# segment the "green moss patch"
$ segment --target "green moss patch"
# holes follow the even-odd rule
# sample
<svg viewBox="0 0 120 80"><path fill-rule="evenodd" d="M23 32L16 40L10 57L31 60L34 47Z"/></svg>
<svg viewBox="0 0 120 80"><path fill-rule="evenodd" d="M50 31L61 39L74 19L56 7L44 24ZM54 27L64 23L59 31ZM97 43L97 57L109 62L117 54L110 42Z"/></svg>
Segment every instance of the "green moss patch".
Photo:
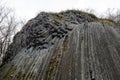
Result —
<svg viewBox="0 0 120 80"><path fill-rule="evenodd" d="M48 71L47 69L45 80L51 80L51 77L55 76L55 71L58 65L61 55L59 51L61 50L59 49L55 51L55 54L57 54L53 56L49 64Z"/></svg>
<svg viewBox="0 0 120 80"><path fill-rule="evenodd" d="M3 78L3 80L10 80L8 79L12 78L12 74L18 69L15 67L11 66L11 68L9 68L6 74Z"/></svg>
<svg viewBox="0 0 120 80"><path fill-rule="evenodd" d="M23 71L19 71L15 77L15 79L20 80L22 80L20 79L25 77L25 72Z"/></svg>
<svg viewBox="0 0 120 80"><path fill-rule="evenodd" d="M63 16L58 13L50 13L50 14L54 20L55 19L59 24L60 22L61 24L62 20L64 20Z"/></svg>
<svg viewBox="0 0 120 80"><path fill-rule="evenodd" d="M63 44L63 50L65 53L68 49L68 36L66 36L64 41Z"/></svg>
<svg viewBox="0 0 120 80"><path fill-rule="evenodd" d="M99 20L98 18L98 21L109 25L112 26L116 24L113 20L105 19L100 18Z"/></svg>
<svg viewBox="0 0 120 80"><path fill-rule="evenodd" d="M72 9L74 10L69 10L60 12L60 14L69 13L78 14L76 13L84 15L89 16L92 18L97 19L97 17L95 15L84 11L78 10Z"/></svg>

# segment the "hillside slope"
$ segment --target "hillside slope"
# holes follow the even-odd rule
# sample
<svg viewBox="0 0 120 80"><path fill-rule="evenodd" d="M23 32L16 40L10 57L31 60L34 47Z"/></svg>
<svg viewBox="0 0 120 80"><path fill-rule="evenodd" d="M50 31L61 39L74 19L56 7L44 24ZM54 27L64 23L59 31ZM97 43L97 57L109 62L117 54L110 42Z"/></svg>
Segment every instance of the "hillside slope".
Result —
<svg viewBox="0 0 120 80"><path fill-rule="evenodd" d="M2 67L0 69L0 80L120 80L120 37L119 28L114 22L104 19L100 19L95 16L91 14L79 11L70 10L65 12L57 13L47 13L43 12L41 13L33 19L30 20L22 29L22 30L15 35L13 42L9 47L4 59Z"/></svg>

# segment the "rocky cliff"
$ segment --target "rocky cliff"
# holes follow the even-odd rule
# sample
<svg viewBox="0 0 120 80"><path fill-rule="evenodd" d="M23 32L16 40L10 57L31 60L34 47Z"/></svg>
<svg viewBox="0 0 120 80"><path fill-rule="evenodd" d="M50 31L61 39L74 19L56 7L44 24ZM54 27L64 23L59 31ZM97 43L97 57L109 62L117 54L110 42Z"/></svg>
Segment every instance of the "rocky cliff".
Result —
<svg viewBox="0 0 120 80"><path fill-rule="evenodd" d="M68 11L57 13L50 13L42 12L39 14L34 18L28 21L28 23L23 27L21 31L16 34L13 40L13 42L9 47L3 60L3 64L0 68L0 80L120 80L120 29L115 22L105 19L100 19L93 15L88 13L74 10L68 10Z"/></svg>

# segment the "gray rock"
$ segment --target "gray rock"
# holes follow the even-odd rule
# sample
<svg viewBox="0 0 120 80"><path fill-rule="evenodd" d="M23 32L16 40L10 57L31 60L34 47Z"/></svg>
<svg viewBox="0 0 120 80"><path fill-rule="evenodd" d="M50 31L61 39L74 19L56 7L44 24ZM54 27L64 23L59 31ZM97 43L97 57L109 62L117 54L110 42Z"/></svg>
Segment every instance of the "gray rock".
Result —
<svg viewBox="0 0 120 80"><path fill-rule="evenodd" d="M68 11L54 14L52 13L47 13L43 12L39 14L38 15L38 16L30 20L22 29L22 30L15 35L13 42L9 47L4 58L3 63L5 63L1 66L0 71L0 80L119 80L120 78L120 38L119 27L113 23L112 22L113 26L108 23L102 22L98 20L100 19L94 16L94 15L79 11L69 10Z"/></svg>

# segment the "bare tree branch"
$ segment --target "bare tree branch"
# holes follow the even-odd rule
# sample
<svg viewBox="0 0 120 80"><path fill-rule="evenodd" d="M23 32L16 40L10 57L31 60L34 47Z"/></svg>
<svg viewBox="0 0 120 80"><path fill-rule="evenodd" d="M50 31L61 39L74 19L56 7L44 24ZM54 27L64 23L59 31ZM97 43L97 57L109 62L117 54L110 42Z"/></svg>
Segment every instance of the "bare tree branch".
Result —
<svg viewBox="0 0 120 80"><path fill-rule="evenodd" d="M14 11L13 13L12 9L6 8L3 4L2 6L0 5L0 58L0 62L3 62L1 61L3 57L4 56L6 51L8 47L12 41L13 36L16 32L18 26L21 25L22 27L23 23L22 21L18 22L15 17L14 15ZM0 3L1 5L1 0L0 1Z"/></svg>

